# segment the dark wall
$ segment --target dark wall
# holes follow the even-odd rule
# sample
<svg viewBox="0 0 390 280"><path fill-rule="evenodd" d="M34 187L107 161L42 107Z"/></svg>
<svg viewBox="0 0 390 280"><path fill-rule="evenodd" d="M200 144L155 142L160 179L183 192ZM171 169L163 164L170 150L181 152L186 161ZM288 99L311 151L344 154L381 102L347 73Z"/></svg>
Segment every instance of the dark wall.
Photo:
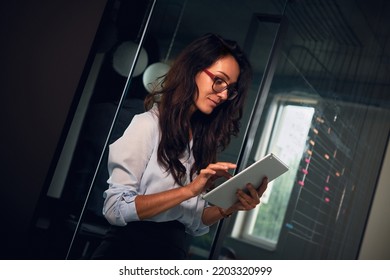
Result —
<svg viewBox="0 0 390 280"><path fill-rule="evenodd" d="M1 113L1 145L2 149L0 168L1 181L0 186L0 231L3 245L0 251L0 258L23 258L23 250L28 239L28 231L40 195L45 189L45 180L50 171L50 167L56 156L56 149L59 142L78 87L81 82L81 78L107 0L41 0L35 1L15 0L0 4L0 64L2 68L0 77Z"/></svg>

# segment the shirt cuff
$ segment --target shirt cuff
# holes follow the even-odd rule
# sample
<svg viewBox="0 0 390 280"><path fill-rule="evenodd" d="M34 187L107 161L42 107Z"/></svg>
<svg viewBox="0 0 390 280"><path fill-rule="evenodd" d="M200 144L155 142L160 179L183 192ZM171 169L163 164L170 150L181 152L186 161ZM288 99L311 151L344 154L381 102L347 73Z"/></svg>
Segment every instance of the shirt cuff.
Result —
<svg viewBox="0 0 390 280"><path fill-rule="evenodd" d="M118 209L120 214L126 223L134 221L138 221L140 220L135 206L135 199L137 196L136 192L132 191L124 193L123 193L120 200L118 205L119 209Z"/></svg>

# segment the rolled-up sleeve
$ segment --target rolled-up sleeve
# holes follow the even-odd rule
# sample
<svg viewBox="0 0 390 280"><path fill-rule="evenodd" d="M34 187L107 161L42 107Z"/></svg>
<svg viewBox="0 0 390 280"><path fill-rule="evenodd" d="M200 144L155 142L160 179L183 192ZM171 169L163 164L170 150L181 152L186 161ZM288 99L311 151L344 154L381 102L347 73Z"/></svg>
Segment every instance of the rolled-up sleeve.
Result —
<svg viewBox="0 0 390 280"><path fill-rule="evenodd" d="M135 220L133 221L139 220L136 210L134 200L138 193L130 190L126 187L122 186L110 185L110 187L104 194L105 201L103 209L103 214L110 224L120 226L124 226L130 221Z"/></svg>
<svg viewBox="0 0 390 280"><path fill-rule="evenodd" d="M195 209L195 212L193 216L193 220L192 225L188 227L186 231L191 235L196 236L200 236L205 234L209 232L209 226L203 224L202 219L203 212L204 210L207 206L207 202L202 199L204 198L200 198Z"/></svg>
<svg viewBox="0 0 390 280"><path fill-rule="evenodd" d="M153 114L144 114L135 116L123 135L123 136L109 146L108 169L110 176L108 180L109 187L104 193L104 200L103 214L110 224L120 226L125 226L128 222L139 220L134 201L137 195L141 193L140 184L144 171L148 163L153 150L156 133L155 121L151 120Z"/></svg>

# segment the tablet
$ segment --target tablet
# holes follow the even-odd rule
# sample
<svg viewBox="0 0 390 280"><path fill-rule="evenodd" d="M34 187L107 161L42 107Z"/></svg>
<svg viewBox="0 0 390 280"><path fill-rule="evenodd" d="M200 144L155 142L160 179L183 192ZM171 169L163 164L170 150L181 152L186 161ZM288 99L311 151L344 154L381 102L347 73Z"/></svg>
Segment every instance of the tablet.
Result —
<svg viewBox="0 0 390 280"><path fill-rule="evenodd" d="M271 153L251 165L210 191L204 194L203 198L211 204L224 208L228 208L234 204L237 201L236 192L238 188L245 189L246 183L251 183L255 187L260 186L262 179L266 176L270 182L289 170L288 166L284 164L281 160Z"/></svg>

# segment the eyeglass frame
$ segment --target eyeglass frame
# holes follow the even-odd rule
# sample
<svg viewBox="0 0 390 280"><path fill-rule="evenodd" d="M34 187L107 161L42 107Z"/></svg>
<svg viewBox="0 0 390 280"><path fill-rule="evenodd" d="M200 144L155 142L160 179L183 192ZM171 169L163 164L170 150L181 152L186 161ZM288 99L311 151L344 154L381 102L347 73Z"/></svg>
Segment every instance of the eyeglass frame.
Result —
<svg viewBox="0 0 390 280"><path fill-rule="evenodd" d="M203 69L203 72L207 74L213 81L213 83L212 88L214 92L219 93L220 93L226 90L227 88L227 100L232 100L238 96L238 91L236 87L235 86L236 83L231 84L227 83L224 79L215 75L208 70L207 69ZM217 80L220 80L226 84L226 87L222 87L224 88L221 90L216 90L214 87Z"/></svg>

